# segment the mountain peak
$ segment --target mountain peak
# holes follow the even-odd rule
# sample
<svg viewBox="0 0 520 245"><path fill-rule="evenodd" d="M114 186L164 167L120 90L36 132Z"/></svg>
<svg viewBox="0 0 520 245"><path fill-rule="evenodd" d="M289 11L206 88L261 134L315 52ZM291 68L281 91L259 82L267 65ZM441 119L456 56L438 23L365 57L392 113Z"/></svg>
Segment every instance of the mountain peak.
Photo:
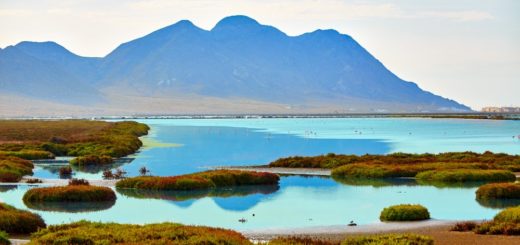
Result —
<svg viewBox="0 0 520 245"><path fill-rule="evenodd" d="M247 16L241 15L234 15L236 16L232 16L226 17L219 21L212 30L212 31L216 30L216 31L224 29L233 28L233 29L237 28L241 29L245 28L249 28L257 26L261 26L257 21Z"/></svg>
<svg viewBox="0 0 520 245"><path fill-rule="evenodd" d="M56 49L66 50L64 47L55 42L51 41L38 42L32 41L23 41L15 45L16 47L24 49L25 48L39 48Z"/></svg>

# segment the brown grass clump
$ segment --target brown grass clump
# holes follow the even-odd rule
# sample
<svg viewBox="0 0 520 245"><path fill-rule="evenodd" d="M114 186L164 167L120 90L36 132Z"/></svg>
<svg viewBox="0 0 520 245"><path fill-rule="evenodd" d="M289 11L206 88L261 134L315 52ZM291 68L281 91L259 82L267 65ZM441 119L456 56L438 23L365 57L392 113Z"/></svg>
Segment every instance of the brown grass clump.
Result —
<svg viewBox="0 0 520 245"><path fill-rule="evenodd" d="M275 174L269 173L248 171L230 170L213 170L197 173L171 177L163 177L143 176L128 178L121 180L116 183L116 188L133 188L155 190L197 190L210 189L218 187L257 185L273 185L278 184L279 176Z"/></svg>
<svg viewBox="0 0 520 245"><path fill-rule="evenodd" d="M168 223L141 225L136 225L109 223L99 223L93 222L82 221L69 224L52 226L33 234L29 244L47 245L56 244L128 244L181 244L185 245L214 244L239 245L251 245L252 243L240 233L230 230L198 226L186 226L178 224Z"/></svg>
<svg viewBox="0 0 520 245"><path fill-rule="evenodd" d="M93 186L85 185L71 185L67 186L57 187L52 187L34 188L29 190L24 194L23 199L24 203L45 202L91 202L114 201L116 200L116 196L114 191L110 188L106 187Z"/></svg>
<svg viewBox="0 0 520 245"><path fill-rule="evenodd" d="M0 202L0 229L8 233L13 234L28 234L36 231L41 228L45 228L46 225L42 218L38 215L30 212L29 211L19 210L9 205Z"/></svg>

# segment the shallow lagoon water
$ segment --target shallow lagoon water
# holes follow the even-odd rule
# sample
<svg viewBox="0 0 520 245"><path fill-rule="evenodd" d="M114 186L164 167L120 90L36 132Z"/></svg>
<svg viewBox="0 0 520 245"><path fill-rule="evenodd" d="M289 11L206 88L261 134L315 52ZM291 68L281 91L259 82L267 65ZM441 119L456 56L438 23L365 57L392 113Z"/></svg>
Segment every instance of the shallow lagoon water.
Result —
<svg viewBox="0 0 520 245"><path fill-rule="evenodd" d="M283 118L279 119L158 119L136 120L150 125L152 129L148 138L156 142L178 145L169 147L153 147L143 148L132 163L121 166L132 176L138 175L139 167L146 166L155 175L175 175L200 171L212 166L249 165L266 164L281 157L296 155L306 156L324 154L331 152L347 154L382 154L394 152L421 153L427 152L434 153L452 151L468 151L483 152L487 150L512 154L520 154L520 141L517 137L520 133L520 121L494 120L401 118L400 118ZM35 177L56 178L58 166L50 167L35 168ZM96 179L101 178L101 169L94 171L77 173L76 177Z"/></svg>
<svg viewBox="0 0 520 245"><path fill-rule="evenodd" d="M41 215L48 224L56 224L84 219L99 221L129 223L178 222L186 224L207 225L243 230L262 228L278 228L335 225L344 225L353 220L359 224L378 223L379 212L386 206L403 203L420 203L428 208L435 219L490 219L500 210L481 206L475 199L475 188L440 188L429 186L416 186L404 185L379 187L343 185L329 178L292 176L282 178L278 189L256 192L244 196L243 192L236 196L225 193L221 196L199 197L190 198L185 196L181 198L159 199L154 198L144 199L118 193L115 205L106 210L93 212L75 213L54 212L33 210ZM28 209L21 200L24 193L30 187L19 186L0 194L0 200L20 208ZM247 223L237 222L241 218L247 218Z"/></svg>
<svg viewBox="0 0 520 245"><path fill-rule="evenodd" d="M520 142L516 137L520 132L520 121L508 121L448 119L344 118L325 119L321 118L299 119L161 119L139 120L150 125L152 129L148 138L156 143L142 149L131 163L123 163L112 167L122 167L132 176L137 175L140 167L145 166L155 175L173 175L201 171L213 166L266 164L278 158L293 155L317 155L331 152L350 154L383 154L393 152L422 152L467 151L482 152L488 150L513 154L520 154ZM360 224L378 222L379 212L388 205L404 203L419 203L425 205L435 219L490 219L500 210L479 204L475 199L475 188L439 188L432 186L398 185L378 187L340 184L328 178L282 177L279 189L227 192L217 194L186 196L170 196L158 193L129 195L118 193L118 199L115 205L103 211L76 213L38 211L49 224L68 222L82 219L128 223L147 223L169 221L191 224L218 226L242 230L259 228L343 225L353 220ZM28 186L19 186L14 189L0 193L0 200L21 208L28 208L20 201ZM38 166L35 170L35 177L56 178L57 166ZM101 170L92 170L88 172L77 172L76 177L96 179L101 177ZM242 217L249 221L243 224L237 221ZM503 204L491 204L498 207Z"/></svg>

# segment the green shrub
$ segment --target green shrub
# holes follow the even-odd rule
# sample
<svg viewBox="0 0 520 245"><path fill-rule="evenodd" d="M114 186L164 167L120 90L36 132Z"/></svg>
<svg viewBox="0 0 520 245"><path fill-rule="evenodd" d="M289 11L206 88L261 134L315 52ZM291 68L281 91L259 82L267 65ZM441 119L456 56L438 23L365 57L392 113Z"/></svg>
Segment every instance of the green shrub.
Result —
<svg viewBox="0 0 520 245"><path fill-rule="evenodd" d="M8 234L5 232L0 230L0 245L9 245L11 244L8 238Z"/></svg>
<svg viewBox="0 0 520 245"><path fill-rule="evenodd" d="M491 222L486 222L479 225L475 228L475 233L479 234L492 235L520 235L520 223L516 222L509 222L493 221L489 221Z"/></svg>
<svg viewBox="0 0 520 245"><path fill-rule="evenodd" d="M17 182L21 180L24 175L31 175L33 174L32 170L34 166L30 161L26 160L16 157L4 155L0 155L0 182Z"/></svg>
<svg viewBox="0 0 520 245"><path fill-rule="evenodd" d="M431 237L413 234L383 234L381 235L371 235L361 236L350 238L348 238L341 243L341 245L376 245L380 244L389 245L432 245L435 243Z"/></svg>
<svg viewBox="0 0 520 245"><path fill-rule="evenodd" d="M99 223L93 222L81 221L69 224L52 226L32 234L30 244L46 245L49 244L111 244L183 244L187 245L204 244L248 245L253 244L240 233L233 231L224 229L199 226L186 226L178 224L168 223L141 225L136 225L109 223Z"/></svg>
<svg viewBox="0 0 520 245"><path fill-rule="evenodd" d="M384 165L376 164L351 164L336 168L332 170L331 174L333 178L384 178L407 177L413 177L420 171L416 168L412 168L405 166Z"/></svg>
<svg viewBox="0 0 520 245"><path fill-rule="evenodd" d="M341 243L325 240L316 239L308 237L278 237L276 238L271 240L266 244L271 245L288 245L286 244L293 245L338 245Z"/></svg>
<svg viewBox="0 0 520 245"><path fill-rule="evenodd" d="M147 134L149 129L147 125L135 122L113 122L82 120L56 120L52 121L36 120L4 120L0 122L0 142L19 142L17 143L6 143L0 144L0 152L8 152L15 155L30 159L37 159L48 158L53 155L62 156L66 155L77 156L97 155L98 156L122 157L136 152L143 145L138 137L142 136Z"/></svg>
<svg viewBox="0 0 520 245"><path fill-rule="evenodd" d="M448 163L458 163L462 166L467 165L474 165L463 168L503 169L514 171L520 171L520 155L512 155L497 153L486 152L481 154L472 152L449 152L451 153L429 154L417 154L395 153L384 155L371 155L367 154L362 156L350 155L331 154L317 156L305 157L296 156L294 157L281 158L268 164L271 167L310 168L335 168L341 166L352 164L373 164L396 165L403 167L422 164L433 163L439 163L439 168Z"/></svg>
<svg viewBox="0 0 520 245"><path fill-rule="evenodd" d="M96 165L104 165L113 163L113 158L109 156L104 155L100 156L94 155L89 155L85 156L80 156L73 159L70 162L71 165L81 166Z"/></svg>
<svg viewBox="0 0 520 245"><path fill-rule="evenodd" d="M116 188L133 188L153 190L201 190L219 187L237 186L256 185L271 185L278 184L279 176L275 174L269 173L247 171L231 170L213 170L209 171L172 177L163 177L143 176L128 178L121 180L116 183Z"/></svg>
<svg viewBox="0 0 520 245"><path fill-rule="evenodd" d="M17 209L9 205L0 202L0 229L8 233L21 234L28 234L36 231L40 228L44 228L46 226L43 220L39 215L31 213L32 212Z"/></svg>
<svg viewBox="0 0 520 245"><path fill-rule="evenodd" d="M420 205L404 204L396 205L388 207L383 209L380 215L380 221L414 221L430 219L430 215L427 209Z"/></svg>
<svg viewBox="0 0 520 245"><path fill-rule="evenodd" d="M494 221L505 222L509 222L520 223L520 206L516 206L518 207L513 207L505 209L500 212L494 217Z"/></svg>
<svg viewBox="0 0 520 245"><path fill-rule="evenodd" d="M472 231L478 226L477 223L468 221L469 222L460 222L456 223L453 227L450 228L450 231L457 231L461 232Z"/></svg>
<svg viewBox="0 0 520 245"><path fill-rule="evenodd" d="M55 157L53 153L43 150L22 150L20 151L8 151L0 152L0 154L9 155L7 156L12 156L28 160L47 159L54 159Z"/></svg>
<svg viewBox="0 0 520 245"><path fill-rule="evenodd" d="M485 181L516 181L516 176L511 171L505 170L491 170L469 169L454 169L450 170L437 170L421 172L416 175L416 178L425 181L457 182Z"/></svg>
<svg viewBox="0 0 520 245"><path fill-rule="evenodd" d="M68 185L70 186L52 187L34 188L27 191L23 196L23 200L25 204L36 202L86 202L109 201L115 201L116 197L115 193L111 188L105 187L94 186L84 185Z"/></svg>
<svg viewBox="0 0 520 245"><path fill-rule="evenodd" d="M480 186L476 192L477 199L520 199L520 184L516 183L493 183Z"/></svg>

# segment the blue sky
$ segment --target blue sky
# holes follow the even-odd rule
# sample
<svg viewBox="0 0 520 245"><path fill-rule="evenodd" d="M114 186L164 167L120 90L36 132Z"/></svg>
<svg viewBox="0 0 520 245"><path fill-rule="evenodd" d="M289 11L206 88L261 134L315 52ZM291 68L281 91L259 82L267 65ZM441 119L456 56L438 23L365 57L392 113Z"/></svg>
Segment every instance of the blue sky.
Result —
<svg viewBox="0 0 520 245"><path fill-rule="evenodd" d="M15 44L23 40L42 41L52 40L59 43L75 53L86 56L104 56L121 43L141 36L182 19L188 19L203 28L210 29L222 18L229 15L244 14L256 19L261 23L275 26L290 35L297 35L317 29L335 29L351 36L401 78L418 83L420 87L468 105L475 109L489 105L520 105L520 1L510 0L404 0L382 1L308 0L254 0L250 1L238 0L228 1L192 0L188 1L168 0L122 0L118 1L98 0L79 0L73 1L51 0L0 0L0 48Z"/></svg>

